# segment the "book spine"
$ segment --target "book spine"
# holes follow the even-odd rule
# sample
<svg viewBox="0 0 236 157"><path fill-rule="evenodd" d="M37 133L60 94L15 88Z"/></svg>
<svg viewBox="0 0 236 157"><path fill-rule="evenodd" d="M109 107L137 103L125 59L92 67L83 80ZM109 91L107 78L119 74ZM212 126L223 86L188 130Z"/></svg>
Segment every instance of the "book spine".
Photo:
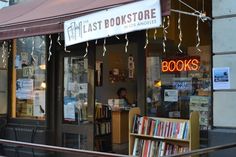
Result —
<svg viewBox="0 0 236 157"><path fill-rule="evenodd" d="M138 155L137 150L139 139L137 138L135 138L134 146L132 155L135 156L137 156Z"/></svg>

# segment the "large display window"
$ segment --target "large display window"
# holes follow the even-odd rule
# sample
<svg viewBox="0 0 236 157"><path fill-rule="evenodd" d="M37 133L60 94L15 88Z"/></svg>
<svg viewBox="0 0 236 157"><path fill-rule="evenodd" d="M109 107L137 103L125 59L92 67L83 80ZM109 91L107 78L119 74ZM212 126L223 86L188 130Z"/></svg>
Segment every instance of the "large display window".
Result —
<svg viewBox="0 0 236 157"><path fill-rule="evenodd" d="M8 79L7 73L8 71L8 55L10 50L9 48L9 44L6 42L0 42L1 45L0 50L0 57L1 55L2 59L0 59L0 82L1 80L0 87L0 101L1 99L0 108L0 114L6 114L7 112L7 93L8 87L7 89Z"/></svg>
<svg viewBox="0 0 236 157"><path fill-rule="evenodd" d="M167 52L163 52L162 45L161 47L162 42L156 40L156 41L150 38L150 42L149 47L146 52L146 105L146 111L147 115L152 116L164 117L181 118L188 119L191 112L194 111L199 111L200 115L200 126L201 130L207 130L210 125L211 110L211 59L210 46L200 46L202 53L197 52L196 47L192 46L186 47L185 52L179 54L177 46L173 45L169 45Z"/></svg>
<svg viewBox="0 0 236 157"><path fill-rule="evenodd" d="M14 40L13 45L13 60L14 64L12 66L12 95L11 99L12 103L11 110L12 108L12 117L15 118L38 119L43 120L45 119L46 109L46 61L45 36L37 36L35 37L22 38Z"/></svg>

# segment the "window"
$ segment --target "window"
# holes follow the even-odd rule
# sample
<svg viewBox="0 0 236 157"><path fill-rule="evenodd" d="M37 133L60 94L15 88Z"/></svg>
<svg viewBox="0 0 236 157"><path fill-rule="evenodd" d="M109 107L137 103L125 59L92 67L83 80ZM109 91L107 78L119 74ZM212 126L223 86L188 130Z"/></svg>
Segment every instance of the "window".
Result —
<svg viewBox="0 0 236 157"><path fill-rule="evenodd" d="M0 108L0 114L6 114L7 112L7 86L8 82L7 79L8 81L7 73L8 69L7 71L8 59L8 54L9 50L8 47L8 43L4 42L0 42L1 46L0 53L1 58L0 61L0 101L1 99Z"/></svg>
<svg viewBox="0 0 236 157"><path fill-rule="evenodd" d="M209 120L210 116L211 102L211 49L210 45L204 45L199 48L203 51L196 53L196 48L194 44L190 45L190 44L183 48L183 53L180 53L178 49L177 44L169 42L167 47L166 52L163 52L162 45L162 41L154 40L150 38L150 42L149 47L146 53L147 54L146 63L146 107L147 115L152 116L164 117L185 118L189 119L189 114L193 111L199 111L200 115L200 126L201 130L207 130L210 125Z"/></svg>
<svg viewBox="0 0 236 157"><path fill-rule="evenodd" d="M12 117L15 118L42 119L45 119L45 115L46 111L45 112L46 96L46 61L45 40L45 36L38 36L36 37L22 38L14 40L13 49L13 58L14 62L13 67L12 78Z"/></svg>

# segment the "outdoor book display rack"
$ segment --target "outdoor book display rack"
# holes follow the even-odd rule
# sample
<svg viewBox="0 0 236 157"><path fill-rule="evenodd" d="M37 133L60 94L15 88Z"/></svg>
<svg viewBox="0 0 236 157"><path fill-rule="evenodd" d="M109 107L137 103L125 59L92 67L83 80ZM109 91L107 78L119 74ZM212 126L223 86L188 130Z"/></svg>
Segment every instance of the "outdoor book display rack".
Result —
<svg viewBox="0 0 236 157"><path fill-rule="evenodd" d="M141 116L139 108L132 108L129 113L129 155L149 157L150 156L161 156L181 153L184 152L199 148L199 112L192 112L189 119L180 119L164 118Z"/></svg>

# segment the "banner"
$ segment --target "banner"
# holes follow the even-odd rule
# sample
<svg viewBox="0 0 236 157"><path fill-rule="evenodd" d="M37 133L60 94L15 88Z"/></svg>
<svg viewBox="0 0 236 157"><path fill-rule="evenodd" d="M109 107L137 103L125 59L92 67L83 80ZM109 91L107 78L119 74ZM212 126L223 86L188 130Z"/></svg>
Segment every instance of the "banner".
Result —
<svg viewBox="0 0 236 157"><path fill-rule="evenodd" d="M68 46L79 43L88 41L112 36L126 33L134 31L160 27L162 22L161 17L161 13L160 0L145 0L136 2L105 10L94 13L73 19L71 20L65 21L64 26L65 45Z"/></svg>

